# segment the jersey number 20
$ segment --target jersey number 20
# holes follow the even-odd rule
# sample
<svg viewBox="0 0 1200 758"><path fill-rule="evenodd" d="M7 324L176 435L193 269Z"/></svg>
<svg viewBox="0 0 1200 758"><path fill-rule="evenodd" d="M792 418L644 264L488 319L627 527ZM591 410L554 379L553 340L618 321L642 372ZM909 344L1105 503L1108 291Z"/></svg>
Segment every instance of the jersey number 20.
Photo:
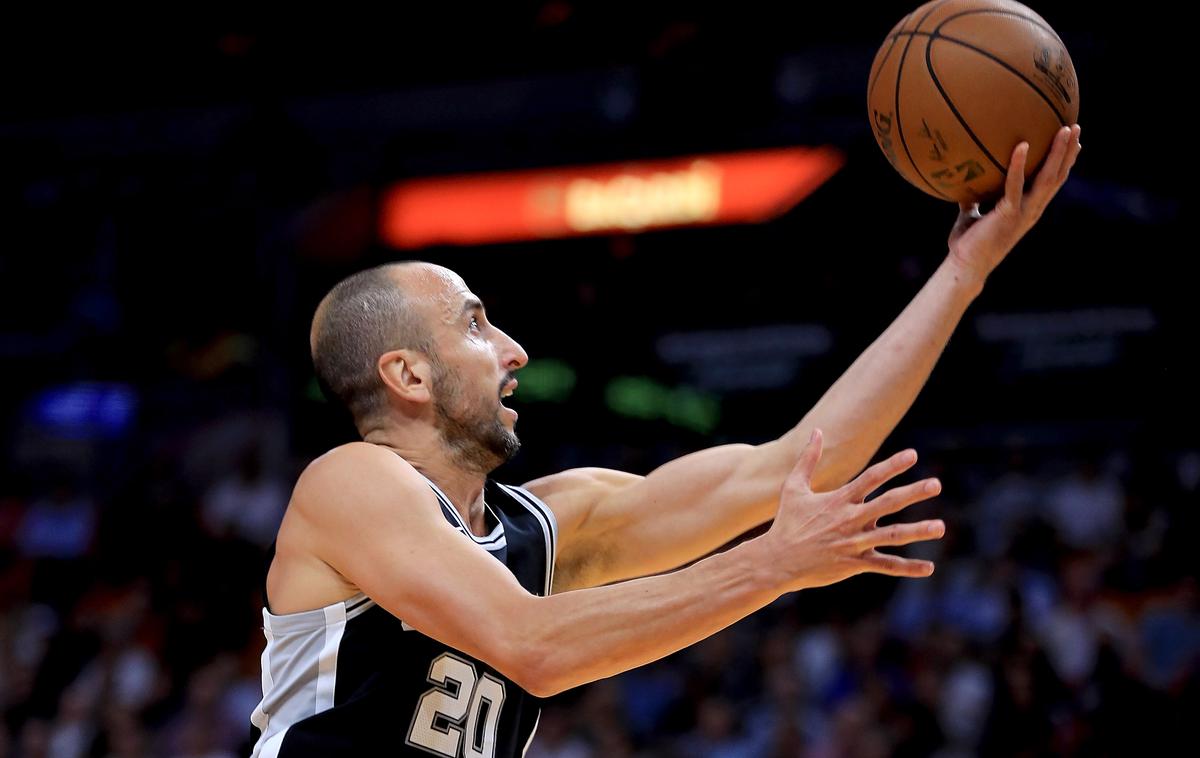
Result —
<svg viewBox="0 0 1200 758"><path fill-rule="evenodd" d="M449 758L494 758L501 707L505 698L505 684L486 672L480 677L473 663L446 652L432 662L427 680L436 685L421 696L407 738L409 744Z"/></svg>

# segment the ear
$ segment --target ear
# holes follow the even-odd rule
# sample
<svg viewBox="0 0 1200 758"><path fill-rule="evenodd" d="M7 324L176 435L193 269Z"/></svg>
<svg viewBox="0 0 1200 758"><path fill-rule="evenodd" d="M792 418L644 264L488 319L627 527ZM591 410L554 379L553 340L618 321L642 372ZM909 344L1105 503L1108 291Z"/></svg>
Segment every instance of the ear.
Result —
<svg viewBox="0 0 1200 758"><path fill-rule="evenodd" d="M408 349L388 351L380 356L377 367L380 378L393 394L403 400L415 403L427 403L432 399L431 390L432 367L427 357L420 352Z"/></svg>

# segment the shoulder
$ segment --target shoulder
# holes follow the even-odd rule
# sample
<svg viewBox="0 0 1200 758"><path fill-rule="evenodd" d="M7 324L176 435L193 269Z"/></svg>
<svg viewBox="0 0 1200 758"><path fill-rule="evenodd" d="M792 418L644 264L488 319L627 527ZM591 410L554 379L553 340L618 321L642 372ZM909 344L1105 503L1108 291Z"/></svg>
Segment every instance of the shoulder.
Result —
<svg viewBox="0 0 1200 758"><path fill-rule="evenodd" d="M374 444L358 441L338 446L326 452L308 464L300 476L299 483L320 483L332 478L368 471L391 471L398 472L406 471L419 478L419 474L405 459L388 449Z"/></svg>
<svg viewBox="0 0 1200 758"><path fill-rule="evenodd" d="M616 470L594 467L585 467L566 470L527 482L523 487L543 500L559 499L565 496L576 496L610 490L627 486L644 478L640 476Z"/></svg>
<svg viewBox="0 0 1200 758"><path fill-rule="evenodd" d="M611 495L642 480L641 476L610 469L589 467L572 469L533 480L525 484L524 488L542 501L554 515L559 529L559 538L564 544L564 549L569 550L583 529L595 521L596 507Z"/></svg>
<svg viewBox="0 0 1200 758"><path fill-rule="evenodd" d="M364 442L352 442L332 449L314 460L301 473L292 496L292 505L307 513L319 512L329 506L352 499L366 507L385 493L390 500L398 494L408 493L412 494L427 493L430 498L434 497L424 479L412 465L391 450Z"/></svg>

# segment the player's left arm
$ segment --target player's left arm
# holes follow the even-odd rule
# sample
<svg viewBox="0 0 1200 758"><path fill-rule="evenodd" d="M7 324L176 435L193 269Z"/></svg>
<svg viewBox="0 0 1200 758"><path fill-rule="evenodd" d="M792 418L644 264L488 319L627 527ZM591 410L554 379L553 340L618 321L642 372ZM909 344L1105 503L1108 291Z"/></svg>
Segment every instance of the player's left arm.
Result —
<svg viewBox="0 0 1200 758"><path fill-rule="evenodd" d="M1014 149L1004 195L989 213L981 215L977 204L963 204L949 239L949 253L940 267L898 317L847 370L795 427L776 440L758 446L730 445L703 450L669 462L644 477L603 469L574 469L531 482L526 486L551 507L560 523L556 591L589 586L670 570L704 555L774 516L780 487L814 428L821 428L827 442L812 482L816 492L840 487L863 469L914 401L967 307L982 290L985 279L1036 221L1066 179L1080 149L1078 126L1062 128L1028 193L1024 189L1026 142Z"/></svg>

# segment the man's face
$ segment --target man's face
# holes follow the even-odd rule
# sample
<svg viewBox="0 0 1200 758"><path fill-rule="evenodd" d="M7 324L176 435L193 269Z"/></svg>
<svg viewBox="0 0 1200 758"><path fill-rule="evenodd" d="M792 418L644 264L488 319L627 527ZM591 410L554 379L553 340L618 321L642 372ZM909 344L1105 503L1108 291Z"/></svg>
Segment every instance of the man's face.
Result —
<svg viewBox="0 0 1200 758"><path fill-rule="evenodd" d="M476 472L486 474L514 456L521 445L514 431L517 413L502 404L502 397L511 394L517 385L513 373L527 363L528 358L521 346L488 321L482 305L457 275L442 269L439 295L435 300L433 375L433 404L439 429L447 446L460 464Z"/></svg>
<svg viewBox="0 0 1200 758"><path fill-rule="evenodd" d="M435 364L434 382L436 387L433 401L438 427L445 442L459 463L470 470L486 474L513 457L521 446L512 424L516 413L504 407L495 393L475 392L468 389L467 379L438 360Z"/></svg>

